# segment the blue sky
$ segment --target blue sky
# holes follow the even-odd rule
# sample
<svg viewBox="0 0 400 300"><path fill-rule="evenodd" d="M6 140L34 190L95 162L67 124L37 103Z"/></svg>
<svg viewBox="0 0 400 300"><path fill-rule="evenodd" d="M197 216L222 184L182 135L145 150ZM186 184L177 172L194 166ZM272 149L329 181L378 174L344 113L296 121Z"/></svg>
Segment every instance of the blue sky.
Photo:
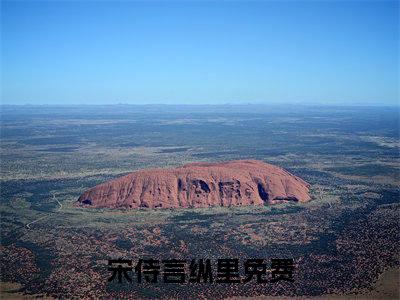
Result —
<svg viewBox="0 0 400 300"><path fill-rule="evenodd" d="M2 82L1 99L3 104L109 104L116 103L149 104L161 103L170 104L277 103L345 104L398 104L399 57L399 2L395 1L275 1L229 2L205 1L193 2L85 1L50 2L26 1L2 1L1 15L2 51Z"/></svg>

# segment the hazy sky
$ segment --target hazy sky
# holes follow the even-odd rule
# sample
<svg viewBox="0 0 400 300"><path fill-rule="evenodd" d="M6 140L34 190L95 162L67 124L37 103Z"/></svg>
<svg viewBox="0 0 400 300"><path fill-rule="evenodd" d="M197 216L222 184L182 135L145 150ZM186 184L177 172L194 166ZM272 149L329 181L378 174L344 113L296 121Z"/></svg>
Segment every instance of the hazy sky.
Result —
<svg viewBox="0 0 400 300"><path fill-rule="evenodd" d="M301 2L289 1L193 2L81 1L54 2L22 1L2 1L1 16L2 50L2 104L49 104L170 103L203 104L214 103L285 103L290 102L348 104L394 104L398 103L399 57L399 1L319 1Z"/></svg>

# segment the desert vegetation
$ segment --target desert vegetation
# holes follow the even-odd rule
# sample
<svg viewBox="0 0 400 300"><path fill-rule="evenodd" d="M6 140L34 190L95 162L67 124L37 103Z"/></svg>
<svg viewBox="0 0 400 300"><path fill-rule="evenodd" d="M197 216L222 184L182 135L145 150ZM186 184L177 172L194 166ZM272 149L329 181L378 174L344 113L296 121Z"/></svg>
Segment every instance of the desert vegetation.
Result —
<svg viewBox="0 0 400 300"><path fill-rule="evenodd" d="M150 106L117 106L110 107L18 107L3 107L1 150L1 279L3 285L17 287L4 293L7 297L14 294L45 295L56 297L147 297L186 298L202 295L214 299L237 296L280 295L314 296L328 294L346 294L369 291L385 269L399 267L399 197L398 114L387 108L312 108L300 107L296 109L229 107L170 107L166 109ZM97 184L138 169L153 167L174 167L194 161L216 161L234 159L258 159L281 166L310 183L312 200L307 203L287 203L270 206L228 207L166 210L85 209L72 206L83 191ZM296 265L293 283L259 284L252 283L227 285L215 284L181 285L108 283L107 259L125 257L136 261L147 256L155 259L174 258L262 258L287 257L294 258Z"/></svg>

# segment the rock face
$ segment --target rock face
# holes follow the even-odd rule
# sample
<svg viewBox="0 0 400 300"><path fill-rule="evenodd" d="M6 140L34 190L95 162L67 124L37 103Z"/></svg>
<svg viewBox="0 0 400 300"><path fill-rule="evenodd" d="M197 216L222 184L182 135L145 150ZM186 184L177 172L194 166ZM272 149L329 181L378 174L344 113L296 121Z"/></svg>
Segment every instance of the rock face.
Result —
<svg viewBox="0 0 400 300"><path fill-rule="evenodd" d="M309 191L309 184L279 167L256 160L240 160L217 163L194 163L171 169L150 169L140 170L96 186L83 193L79 198L76 204L80 206L90 207L127 208L177 208L223 206L257 205L270 204L283 201L296 201L305 202L310 200Z"/></svg>

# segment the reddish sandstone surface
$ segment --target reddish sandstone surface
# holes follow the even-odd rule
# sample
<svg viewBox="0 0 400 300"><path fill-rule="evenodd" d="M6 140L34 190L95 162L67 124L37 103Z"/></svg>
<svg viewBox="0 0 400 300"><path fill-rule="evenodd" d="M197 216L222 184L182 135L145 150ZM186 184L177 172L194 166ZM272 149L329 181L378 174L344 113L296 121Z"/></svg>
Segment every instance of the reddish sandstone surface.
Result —
<svg viewBox="0 0 400 300"><path fill-rule="evenodd" d="M168 169L146 169L137 171L116 179L98 185L84 192L77 201L77 205L88 207L129 208L177 208L223 206L257 205L270 204L283 201L294 201L305 202L310 200L309 191L309 184L281 168L261 161L253 160L240 160L215 163L191 163L178 168Z"/></svg>

